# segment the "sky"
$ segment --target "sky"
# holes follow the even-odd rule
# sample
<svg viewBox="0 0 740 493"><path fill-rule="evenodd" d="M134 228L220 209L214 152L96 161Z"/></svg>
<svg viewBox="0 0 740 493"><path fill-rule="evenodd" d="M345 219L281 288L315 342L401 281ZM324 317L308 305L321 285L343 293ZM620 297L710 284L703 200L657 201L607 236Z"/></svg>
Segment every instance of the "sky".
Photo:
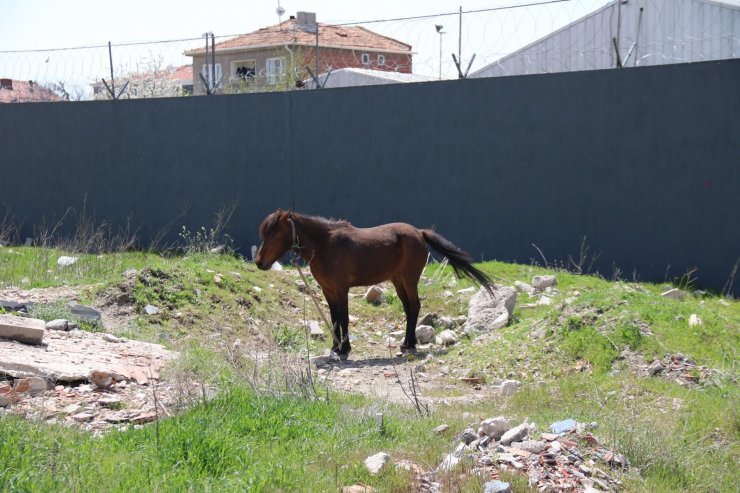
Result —
<svg viewBox="0 0 740 493"><path fill-rule="evenodd" d="M197 0L128 0L124 2L113 2L82 0L0 0L0 77L41 80L68 78L72 72L79 77L99 77L99 74L82 74L90 69L85 66L103 62L89 62L76 52L68 52L63 69L40 66L60 59L59 53L53 57L45 55L39 61L27 52L32 51L126 43L163 41L196 38L209 31L218 36L246 33L278 22L277 8L279 3L285 10L283 20L299 11L316 12L318 22L331 24L357 22L368 28L411 44L415 53L414 72L434 76L440 71L440 40L442 44L442 72L444 77L454 77L457 73L451 55L461 49L464 67L476 53L472 71L504 54L564 25L604 4L606 0L378 0L371 1L333 0ZM463 14L462 38L458 27L460 6L465 11L495 10ZM173 55L181 56L183 47L171 43ZM538 2L553 2L548 5L508 8ZM435 25L443 25L443 36L437 33ZM405 19L386 22L366 23L383 19Z"/></svg>

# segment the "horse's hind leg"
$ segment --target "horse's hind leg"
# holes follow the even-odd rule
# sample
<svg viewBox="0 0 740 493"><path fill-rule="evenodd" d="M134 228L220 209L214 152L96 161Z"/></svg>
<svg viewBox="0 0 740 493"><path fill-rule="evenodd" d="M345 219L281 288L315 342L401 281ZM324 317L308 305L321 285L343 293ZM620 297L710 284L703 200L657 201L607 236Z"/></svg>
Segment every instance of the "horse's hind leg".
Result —
<svg viewBox="0 0 740 493"><path fill-rule="evenodd" d="M413 290L409 290L406 284L401 276L395 276L392 280L397 293L402 303L406 317L406 335L400 349L404 352L414 352L417 343L415 333L420 307L416 285L412 285Z"/></svg>

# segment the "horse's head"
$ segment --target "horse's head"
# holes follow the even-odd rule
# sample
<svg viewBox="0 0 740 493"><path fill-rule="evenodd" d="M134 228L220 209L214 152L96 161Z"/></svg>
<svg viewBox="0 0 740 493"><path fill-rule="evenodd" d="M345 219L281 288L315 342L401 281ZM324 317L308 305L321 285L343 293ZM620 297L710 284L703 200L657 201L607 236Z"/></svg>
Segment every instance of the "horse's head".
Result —
<svg viewBox="0 0 740 493"><path fill-rule="evenodd" d="M255 258L255 263L259 269L264 270L270 269L274 262L283 256L293 244L293 228L290 222L292 215L291 211L282 211L279 209L275 212L270 214L264 219L259 228L259 234L261 243Z"/></svg>

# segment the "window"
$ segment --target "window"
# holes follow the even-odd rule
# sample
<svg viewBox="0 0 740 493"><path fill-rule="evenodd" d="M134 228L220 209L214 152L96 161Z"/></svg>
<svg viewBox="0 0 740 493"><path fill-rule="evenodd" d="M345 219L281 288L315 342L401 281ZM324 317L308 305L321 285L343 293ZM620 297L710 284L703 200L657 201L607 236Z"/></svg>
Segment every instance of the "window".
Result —
<svg viewBox="0 0 740 493"><path fill-rule="evenodd" d="M378 66L385 66L385 56L381 54L380 53L377 57L377 62Z"/></svg>
<svg viewBox="0 0 740 493"><path fill-rule="evenodd" d="M281 56L281 58L267 58L266 63L267 83L273 85L278 83L283 74L284 66L284 60Z"/></svg>
<svg viewBox="0 0 740 493"><path fill-rule="evenodd" d="M255 78L256 72L256 60L246 60L242 61L232 62L232 74L235 79L241 79L246 80Z"/></svg>
<svg viewBox="0 0 740 493"><path fill-rule="evenodd" d="M370 55L366 53L364 53L363 55L362 53L361 60L363 65L369 65L370 63Z"/></svg>
<svg viewBox="0 0 740 493"><path fill-rule="evenodd" d="M221 82L223 77L222 66L220 63L215 63L215 79L213 78L214 72L211 64L203 64L200 73L208 88L212 89L216 89L221 87Z"/></svg>

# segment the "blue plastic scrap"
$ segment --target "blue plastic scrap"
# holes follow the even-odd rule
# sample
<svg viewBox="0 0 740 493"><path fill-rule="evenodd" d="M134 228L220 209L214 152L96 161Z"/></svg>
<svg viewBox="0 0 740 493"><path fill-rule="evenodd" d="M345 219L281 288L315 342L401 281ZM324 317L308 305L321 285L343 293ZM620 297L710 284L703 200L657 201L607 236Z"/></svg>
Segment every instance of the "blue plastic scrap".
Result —
<svg viewBox="0 0 740 493"><path fill-rule="evenodd" d="M552 433L559 434L572 430L576 428L576 421L573 419L564 419L566 420L559 421L551 424L550 427Z"/></svg>

